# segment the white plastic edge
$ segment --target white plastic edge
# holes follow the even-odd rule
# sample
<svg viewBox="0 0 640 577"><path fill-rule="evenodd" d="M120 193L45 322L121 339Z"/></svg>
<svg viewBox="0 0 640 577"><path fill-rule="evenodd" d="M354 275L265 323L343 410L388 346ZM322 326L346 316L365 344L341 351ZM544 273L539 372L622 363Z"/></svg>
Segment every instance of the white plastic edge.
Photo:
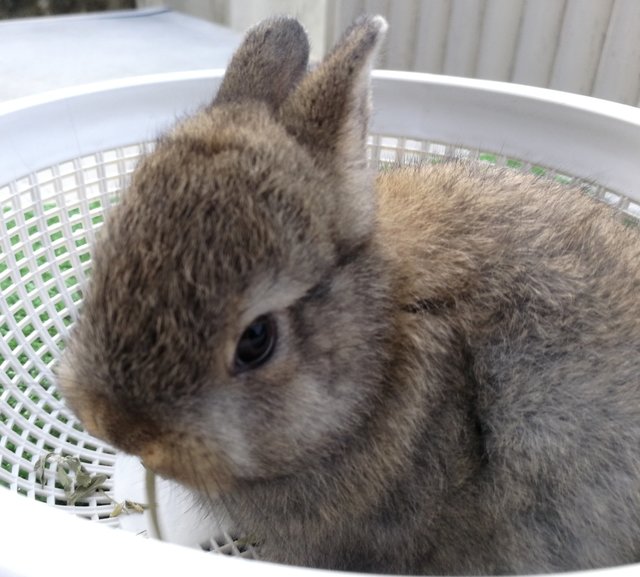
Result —
<svg viewBox="0 0 640 577"><path fill-rule="evenodd" d="M72 87L0 103L0 186L29 174L71 159L114 148L154 140L178 120L210 101L217 90L224 70L206 70L141 76Z"/></svg>
<svg viewBox="0 0 640 577"><path fill-rule="evenodd" d="M85 520L0 488L0 509L2 516L0 527L0 543L2 547L0 558L0 574L4 577L33 577L44 575L51 577L111 577L118 573L163 576L188 575L192 577L218 576L261 577L366 577L362 574L306 569L204 553L191 549L142 537ZM617 568L574 573L574 577L637 577L640 565L631 565ZM555 577L565 577L572 574L564 573Z"/></svg>
<svg viewBox="0 0 640 577"><path fill-rule="evenodd" d="M112 577L117 574L166 576L185 575L190 577L207 576L296 577L358 577L358 574L305 569L208 553L139 536L82 519L4 489L0 489L0 509L2 516L0 527L0 576L5 577L35 577L43 575L50 577Z"/></svg>
<svg viewBox="0 0 640 577"><path fill-rule="evenodd" d="M488 151L556 169L589 180L640 202L640 109L604 100L552 90L507 83L419 73L377 71L374 75L374 132L395 134L403 137L434 140L449 144Z"/></svg>
<svg viewBox="0 0 640 577"><path fill-rule="evenodd" d="M375 71L373 75L374 99L373 131L403 137L438 141L497 153L565 171L569 174L587 179L640 201L640 109L603 100L551 90L506 83L409 72ZM178 119L210 101L219 85L224 70L205 70L136 77L65 89L0 104L0 185L60 162L99 151L154 139Z"/></svg>

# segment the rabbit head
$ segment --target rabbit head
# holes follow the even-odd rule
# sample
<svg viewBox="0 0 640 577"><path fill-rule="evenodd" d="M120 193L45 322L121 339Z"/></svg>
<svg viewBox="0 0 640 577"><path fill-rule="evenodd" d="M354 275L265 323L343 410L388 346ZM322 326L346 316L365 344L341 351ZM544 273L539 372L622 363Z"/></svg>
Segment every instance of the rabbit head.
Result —
<svg viewBox="0 0 640 577"><path fill-rule="evenodd" d="M64 397L91 433L127 452L140 455L148 467L204 491L233 485L234 479L264 479L285 474L331 456L361 424L379 392L387 297L384 265L377 253L373 234L375 199L372 177L366 167L365 144L369 111L370 67L387 25L381 17L359 19L320 65L308 72L308 44L305 32L295 20L284 18L269 20L250 30L231 62L213 103L162 136L153 152L140 163L121 202L111 212L94 248L92 273L79 320L74 327L58 375Z"/></svg>

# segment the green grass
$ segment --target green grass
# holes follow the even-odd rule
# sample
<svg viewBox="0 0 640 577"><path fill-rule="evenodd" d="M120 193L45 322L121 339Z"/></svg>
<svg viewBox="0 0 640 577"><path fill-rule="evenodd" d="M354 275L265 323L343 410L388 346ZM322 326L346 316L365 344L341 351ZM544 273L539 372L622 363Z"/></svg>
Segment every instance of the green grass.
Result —
<svg viewBox="0 0 640 577"><path fill-rule="evenodd" d="M478 155L478 160L485 163L496 165L499 163L499 159L498 155L487 153L482 153ZM516 170L522 170L525 165L523 161L516 159L506 159L506 167ZM529 172L537 176L545 176L549 170L541 166L533 165L529 168Z"/></svg>

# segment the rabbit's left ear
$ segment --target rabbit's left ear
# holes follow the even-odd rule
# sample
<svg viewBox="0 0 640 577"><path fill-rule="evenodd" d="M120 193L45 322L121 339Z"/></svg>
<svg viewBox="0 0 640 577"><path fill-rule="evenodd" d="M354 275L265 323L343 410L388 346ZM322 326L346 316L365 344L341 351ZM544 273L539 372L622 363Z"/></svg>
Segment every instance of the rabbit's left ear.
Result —
<svg viewBox="0 0 640 577"><path fill-rule="evenodd" d="M279 110L280 120L297 141L308 149L314 158L349 185L349 189L360 192L364 186L371 189L366 168L366 142L370 112L370 73L377 52L387 30L387 23L381 16L365 17L357 20L345 33L340 41L319 66L305 76ZM366 211L367 199L361 198L344 199L349 204L358 204ZM361 214L363 220L369 220L371 215ZM358 220L358 215L352 213L350 218ZM353 225L357 226L357 222L352 220Z"/></svg>
<svg viewBox="0 0 640 577"><path fill-rule="evenodd" d="M306 72L309 54L309 44L306 32L299 22L292 18L279 17L266 20L255 26L248 31L243 42L234 54L213 104L236 103L252 100L265 102L274 110L285 100Z"/></svg>

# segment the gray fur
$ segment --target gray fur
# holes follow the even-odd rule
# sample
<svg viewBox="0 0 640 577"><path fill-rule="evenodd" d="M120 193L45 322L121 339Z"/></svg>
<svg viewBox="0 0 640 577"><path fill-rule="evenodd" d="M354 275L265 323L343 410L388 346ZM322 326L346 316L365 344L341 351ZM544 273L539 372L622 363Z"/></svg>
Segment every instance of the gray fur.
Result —
<svg viewBox="0 0 640 577"><path fill-rule="evenodd" d="M224 79L215 99L215 104L236 103L248 100L260 100L275 108L279 107L303 76L307 67L309 55L309 43L304 29L296 20L289 18L274 18L263 22L253 27L247 34L242 45L234 55Z"/></svg>
<svg viewBox="0 0 640 577"><path fill-rule="evenodd" d="M253 29L233 61L214 105L177 126L140 165L122 202L112 211L95 249L92 280L59 373L60 388L90 432L143 459L149 467L190 487L214 508L227 511L242 533L259 537L265 558L305 566L410 574L505 574L601 567L640 560L640 237L580 192L528 175L454 162L385 172L374 182L363 161L369 102L368 72L385 28L382 18L359 20L318 68L305 74L307 43L294 20L274 20ZM272 311L278 321L279 339L275 355L261 368L239 374L230 369L237 339L254 315Z"/></svg>

